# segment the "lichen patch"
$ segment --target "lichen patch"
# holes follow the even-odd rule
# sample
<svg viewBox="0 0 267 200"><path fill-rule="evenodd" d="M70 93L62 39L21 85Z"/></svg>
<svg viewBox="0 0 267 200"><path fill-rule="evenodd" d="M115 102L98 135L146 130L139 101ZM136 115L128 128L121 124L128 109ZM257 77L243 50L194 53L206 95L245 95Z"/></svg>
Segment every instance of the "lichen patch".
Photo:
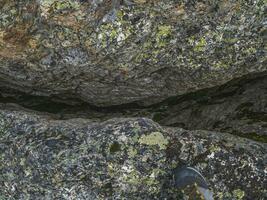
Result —
<svg viewBox="0 0 267 200"><path fill-rule="evenodd" d="M167 143L168 145L168 140L165 138L161 132L152 132L152 133L148 135L144 135L139 139L139 143L141 144L150 145L157 145L161 148L159 149L166 149Z"/></svg>

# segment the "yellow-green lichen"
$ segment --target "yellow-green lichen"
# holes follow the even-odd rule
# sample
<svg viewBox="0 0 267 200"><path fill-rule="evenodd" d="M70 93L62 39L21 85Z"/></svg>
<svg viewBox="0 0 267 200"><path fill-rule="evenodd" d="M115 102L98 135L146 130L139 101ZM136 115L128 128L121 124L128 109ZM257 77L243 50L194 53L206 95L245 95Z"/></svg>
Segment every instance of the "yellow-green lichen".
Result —
<svg viewBox="0 0 267 200"><path fill-rule="evenodd" d="M123 181L129 184L134 185L139 185L140 183L140 173L132 166L126 166L128 167L124 167L125 174L124 172L123 177Z"/></svg>
<svg viewBox="0 0 267 200"><path fill-rule="evenodd" d="M52 13L57 12L61 10L70 10L68 9L74 10L78 10L80 8L80 4L76 1L68 0L61 1L57 0L41 0L40 3L40 7L42 16L47 17L52 11Z"/></svg>
<svg viewBox="0 0 267 200"><path fill-rule="evenodd" d="M161 148L159 149L166 149L167 143L168 145L168 140L163 136L161 132L152 132L152 133L148 135L144 135L139 138L139 142L140 144L151 145L157 145Z"/></svg>
<svg viewBox="0 0 267 200"><path fill-rule="evenodd" d="M79 3L75 1L66 0L64 1L55 1L52 5L54 11L69 9L79 9Z"/></svg>
<svg viewBox="0 0 267 200"><path fill-rule="evenodd" d="M171 26L167 25L162 25L158 27L157 37L158 35L160 37L161 36L165 37L170 35L171 33Z"/></svg>
<svg viewBox="0 0 267 200"><path fill-rule="evenodd" d="M236 200L242 200L245 195L245 192L239 189L237 189L233 191L233 195Z"/></svg>
<svg viewBox="0 0 267 200"><path fill-rule="evenodd" d="M227 69L229 66L230 65L226 63L221 61L217 61L219 62L215 62L213 66L215 67L213 68L220 69Z"/></svg>
<svg viewBox="0 0 267 200"><path fill-rule="evenodd" d="M223 196L223 192L218 192L216 196L218 199L219 200L223 200L224 194Z"/></svg>
<svg viewBox="0 0 267 200"><path fill-rule="evenodd" d="M157 63L159 54L163 53L166 57L166 53L164 53L164 48L165 47L169 44L172 38L172 27L169 25L161 25L157 27L156 28L152 35L152 37L145 41L142 46L142 51L135 57L135 61L139 63L143 61L148 61L152 63Z"/></svg>
<svg viewBox="0 0 267 200"><path fill-rule="evenodd" d="M138 142L138 135L136 134L132 137L132 141L136 143ZM140 130L140 129L136 127L132 129L134 130L133 131L134 133L138 133Z"/></svg>
<svg viewBox="0 0 267 200"><path fill-rule="evenodd" d="M114 22L110 23L103 24L99 27L99 31L97 31L98 47L102 48L106 48L110 45L108 44L113 44L114 42L119 45L120 45L132 34L133 28L129 21L123 19L123 15L127 15L121 10L117 12L116 19Z"/></svg>
<svg viewBox="0 0 267 200"><path fill-rule="evenodd" d="M47 17L51 6L54 2L55 3L56 0L41 0L40 2L40 6L41 14L42 16Z"/></svg>
<svg viewBox="0 0 267 200"><path fill-rule="evenodd" d="M212 152L217 152L221 150L221 148L220 147L215 145L211 145L209 149L211 153Z"/></svg>
<svg viewBox="0 0 267 200"><path fill-rule="evenodd" d="M206 40L203 36L199 41L197 41L196 45L194 47L194 51L199 52L204 51L207 44Z"/></svg>
<svg viewBox="0 0 267 200"><path fill-rule="evenodd" d="M238 42L238 38L226 38L225 37L224 42L229 43L231 44L236 43Z"/></svg>
<svg viewBox="0 0 267 200"><path fill-rule="evenodd" d="M132 147L129 147L128 152L129 159L130 158L134 158L137 154L137 150Z"/></svg>
<svg viewBox="0 0 267 200"><path fill-rule="evenodd" d="M58 0L40 0L40 6L45 8L49 7Z"/></svg>
<svg viewBox="0 0 267 200"><path fill-rule="evenodd" d="M123 169L125 172L123 175L122 179L124 183L128 184L130 187L135 186L139 186L143 184L149 187L147 192L152 193L158 193L160 190L159 186L160 186L158 179L159 175L164 173L165 172L159 169L153 169L150 174L149 172L147 175L143 175L132 166L124 166ZM132 189L134 189L133 187Z"/></svg>
<svg viewBox="0 0 267 200"><path fill-rule="evenodd" d="M251 54L255 54L257 51L258 50L254 47L249 47L249 48L245 50L245 53L249 55Z"/></svg>
<svg viewBox="0 0 267 200"><path fill-rule="evenodd" d="M116 176L116 174L118 170L114 164L113 163L109 163L107 167L108 174L112 177Z"/></svg>
<svg viewBox="0 0 267 200"><path fill-rule="evenodd" d="M160 48L163 47L165 47L167 44L168 40L165 39L170 36L172 31L171 26L167 25L162 25L158 27L158 30L156 34L156 46Z"/></svg>

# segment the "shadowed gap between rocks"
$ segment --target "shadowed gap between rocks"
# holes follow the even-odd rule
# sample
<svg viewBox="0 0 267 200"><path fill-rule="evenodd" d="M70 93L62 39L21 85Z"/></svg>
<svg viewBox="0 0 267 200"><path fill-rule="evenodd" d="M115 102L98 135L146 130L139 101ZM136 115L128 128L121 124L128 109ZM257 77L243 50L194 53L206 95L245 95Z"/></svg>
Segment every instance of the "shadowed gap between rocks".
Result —
<svg viewBox="0 0 267 200"><path fill-rule="evenodd" d="M160 103L145 107L138 104L138 102L129 104L124 104L115 106L103 107L97 107L89 104L78 99L68 98L61 98L50 96L34 96L25 94L4 86L0 86L0 102L10 105L10 103L19 105L25 108L41 112L51 113L56 119L88 118L94 121L101 121L116 117L148 117L164 126L181 127L190 130L194 130L199 129L226 132L243 137L249 138L261 142L267 142L267 72L247 75L241 78L235 79L223 85L205 89L183 95L168 98Z"/></svg>

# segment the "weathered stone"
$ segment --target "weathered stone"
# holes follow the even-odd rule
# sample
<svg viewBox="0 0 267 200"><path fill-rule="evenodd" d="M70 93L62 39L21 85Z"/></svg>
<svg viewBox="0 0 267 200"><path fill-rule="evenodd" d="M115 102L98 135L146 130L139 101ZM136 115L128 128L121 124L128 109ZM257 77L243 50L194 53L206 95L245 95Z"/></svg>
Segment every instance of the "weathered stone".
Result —
<svg viewBox="0 0 267 200"><path fill-rule="evenodd" d="M96 0L90 1L70 0L3 0L0 3L0 200L13 199L190 199L200 195L197 185L181 190L173 176L180 167L189 166L199 170L207 180L208 186L215 199L231 200L252 199L266 200L267 121L266 30L266 0L246 1L209 0L205 1L171 0L162 1L154 0ZM240 135L254 140L241 138L227 133Z"/></svg>
<svg viewBox="0 0 267 200"><path fill-rule="evenodd" d="M264 144L222 133L203 131L189 131L179 128L163 128L153 121L146 118L117 118L99 123L84 119L58 120L51 115L46 115L23 109L19 107L1 104L0 159L0 189L1 199L178 199L187 195L173 188L172 171L177 166L188 165L197 168L207 179L216 199L265 199L267 194L265 185L267 145Z"/></svg>
<svg viewBox="0 0 267 200"><path fill-rule="evenodd" d="M127 105L107 107L103 108L93 107L87 104L73 105L69 105L58 102L52 98L26 95L23 93L15 93L10 95L11 89L0 88L0 102L15 103L27 108L55 114L59 119L84 118L88 118L95 121L102 121L114 118L123 117L146 117L152 119L161 125L165 126L180 127L189 130L205 130L225 132L263 142L267 143L267 74L265 73L250 75L231 81L223 85L207 89L201 90L191 93L169 98L162 102L148 107L141 107L137 105Z"/></svg>
<svg viewBox="0 0 267 200"><path fill-rule="evenodd" d="M222 84L232 79L249 73L266 71L266 58L264 37L267 33L264 24L266 5L266 0L246 1L240 0L236 1L212 0L205 1L169 0L162 1L140 0L125 1L111 0L80 1L76 0L2 0L0 4L0 85L5 86L34 95L52 96L63 99L76 98L98 106L107 106L135 102L148 105L162 100L168 97L194 91L200 89Z"/></svg>
<svg viewBox="0 0 267 200"><path fill-rule="evenodd" d="M204 90L178 97L169 99L163 103L156 106L148 112L153 119L162 125L169 126L175 126L193 130L210 130L230 133L267 143L267 75L263 73L255 77L248 77L230 82L222 86L214 88L208 90Z"/></svg>

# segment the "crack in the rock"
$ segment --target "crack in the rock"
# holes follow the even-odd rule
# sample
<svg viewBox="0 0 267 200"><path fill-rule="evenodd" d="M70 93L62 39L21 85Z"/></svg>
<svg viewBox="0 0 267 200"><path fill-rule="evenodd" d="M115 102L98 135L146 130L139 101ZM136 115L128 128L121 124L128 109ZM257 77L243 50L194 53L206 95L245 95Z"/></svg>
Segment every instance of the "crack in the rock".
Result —
<svg viewBox="0 0 267 200"><path fill-rule="evenodd" d="M164 126L169 126L180 127L191 130L199 129L225 132L263 142L267 142L267 72L257 74L251 74L238 79L233 80L223 85L205 89L190 93L174 97L169 98L159 103L149 106L140 106L138 102L134 103L105 107L97 107L89 104L78 99L61 99L53 96L47 97L30 95L10 89L5 86L0 87L0 102L6 104L14 103L25 108L40 112L51 113L59 119L82 118L88 118L96 121L100 121L116 117L147 117L151 118L155 121Z"/></svg>

